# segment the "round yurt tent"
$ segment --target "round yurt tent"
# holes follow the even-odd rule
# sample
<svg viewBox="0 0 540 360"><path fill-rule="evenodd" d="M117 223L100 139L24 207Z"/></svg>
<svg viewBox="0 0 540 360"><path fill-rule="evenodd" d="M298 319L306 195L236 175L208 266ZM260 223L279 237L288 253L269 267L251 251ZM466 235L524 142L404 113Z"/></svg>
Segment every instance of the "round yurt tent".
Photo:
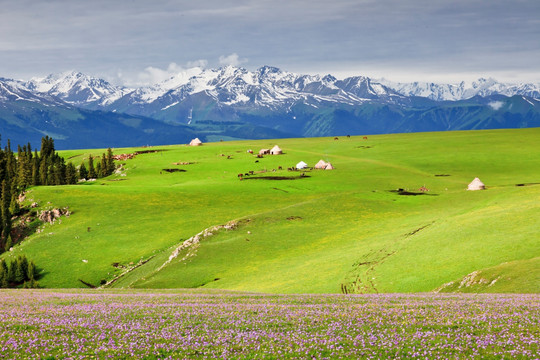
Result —
<svg viewBox="0 0 540 360"><path fill-rule="evenodd" d="M305 162L301 161L296 165L297 170L298 169L304 169L308 167L308 166Z"/></svg>
<svg viewBox="0 0 540 360"><path fill-rule="evenodd" d="M485 190L486 188L484 183L477 177L468 185L467 191L468 190L474 191L477 190Z"/></svg>
<svg viewBox="0 0 540 360"><path fill-rule="evenodd" d="M192 140L191 141L189 145L192 146L198 146L202 145L202 143L199 138L196 138Z"/></svg>
<svg viewBox="0 0 540 360"><path fill-rule="evenodd" d="M334 168L331 163L327 163L326 167L323 169L328 170L334 170Z"/></svg>
<svg viewBox="0 0 540 360"><path fill-rule="evenodd" d="M327 165L327 163L325 161L321 159L314 167L316 169L325 169Z"/></svg>
<svg viewBox="0 0 540 360"><path fill-rule="evenodd" d="M277 145L276 145L270 150L270 154L273 155L277 155L282 154L282 149Z"/></svg>

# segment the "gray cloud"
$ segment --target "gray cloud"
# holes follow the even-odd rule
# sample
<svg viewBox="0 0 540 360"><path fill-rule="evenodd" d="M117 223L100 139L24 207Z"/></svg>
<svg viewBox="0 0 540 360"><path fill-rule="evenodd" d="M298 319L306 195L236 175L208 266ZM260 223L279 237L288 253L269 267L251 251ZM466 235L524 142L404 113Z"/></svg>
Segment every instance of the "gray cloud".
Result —
<svg viewBox="0 0 540 360"><path fill-rule="evenodd" d="M518 81L540 81L540 70L536 62L540 57L540 3L536 0L503 1L499 0L415 1L389 0L311 0L187 1L155 1L135 0L118 2L103 0L90 1L73 0L33 1L0 1L0 62L3 76L23 77L73 69L96 75L113 77L119 72L133 76L149 68L167 69L171 63L184 64L203 59L211 66L218 66L228 54L239 54L236 60L249 59L243 66L275 65L291 71L329 73L345 75L360 74L391 78L395 76L448 81L448 77L497 75Z"/></svg>

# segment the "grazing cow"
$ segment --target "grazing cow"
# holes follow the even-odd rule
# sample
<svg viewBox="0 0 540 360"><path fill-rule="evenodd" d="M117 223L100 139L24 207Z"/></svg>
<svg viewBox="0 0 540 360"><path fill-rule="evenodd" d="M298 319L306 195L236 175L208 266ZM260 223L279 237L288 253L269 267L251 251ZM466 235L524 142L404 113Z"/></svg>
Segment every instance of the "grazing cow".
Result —
<svg viewBox="0 0 540 360"><path fill-rule="evenodd" d="M278 170L282 170L283 169L281 165L280 167L279 165Z"/></svg>
<svg viewBox="0 0 540 360"><path fill-rule="evenodd" d="M350 135L347 135L347 138L350 138Z"/></svg>
<svg viewBox="0 0 540 360"><path fill-rule="evenodd" d="M276 169L272 169L272 172L276 172Z"/></svg>
<svg viewBox="0 0 540 360"><path fill-rule="evenodd" d="M258 163L259 161L260 160L255 160L255 163Z"/></svg>
<svg viewBox="0 0 540 360"><path fill-rule="evenodd" d="M334 137L334 140L339 140L338 137Z"/></svg>
<svg viewBox="0 0 540 360"><path fill-rule="evenodd" d="M231 155L229 155L228 154L227 159L231 159Z"/></svg>
<svg viewBox="0 0 540 360"><path fill-rule="evenodd" d="M242 172L241 174L240 172L237 176L238 178L242 178L243 176Z"/></svg>
<svg viewBox="0 0 540 360"><path fill-rule="evenodd" d="M254 171L249 171L249 174L252 175L254 174Z"/></svg>
<svg viewBox="0 0 540 360"><path fill-rule="evenodd" d="M244 176L249 176L249 173L245 173Z"/></svg>
<svg viewBox="0 0 540 360"><path fill-rule="evenodd" d="M368 139L367 136L364 136L363 139L366 140Z"/></svg>

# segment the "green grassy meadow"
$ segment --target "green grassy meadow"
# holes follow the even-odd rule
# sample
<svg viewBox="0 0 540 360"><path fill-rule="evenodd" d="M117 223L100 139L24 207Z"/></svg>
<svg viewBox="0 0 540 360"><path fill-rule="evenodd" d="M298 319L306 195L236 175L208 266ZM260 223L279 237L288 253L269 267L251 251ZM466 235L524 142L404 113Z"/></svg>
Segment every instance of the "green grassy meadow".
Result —
<svg viewBox="0 0 540 360"><path fill-rule="evenodd" d="M29 188L25 202L38 202L39 208L68 207L72 213L18 244L6 257L23 253L41 268L41 287L86 287L80 280L98 286L119 276L109 287L150 288L198 288L273 293L326 293L425 292L430 291L539 293L540 287L540 165L540 128L529 129L400 134L344 138L315 138L216 142L197 147L183 145L154 147L142 149L114 149L114 154L129 153L139 150L158 150L123 161L123 173L79 185ZM235 223L235 229L222 229L179 252L178 256L167 263L169 257L184 241L210 227L231 222ZM312 166L321 159L332 162L335 171L309 170L300 178L300 172L286 171L302 160ZM99 156L104 150L62 151L61 155L78 165L90 154ZM257 159L246 151L270 148L278 143L285 154ZM466 191L467 184L477 176L488 186L486 191ZM400 188L416 193L424 185L430 191L422 195L402 195L390 191ZM236 174L254 171L255 175L239 180ZM270 176L295 177L289 180L262 179ZM186 171L169 173L162 169L182 169ZM191 162L187 165L174 165L175 162Z"/></svg>

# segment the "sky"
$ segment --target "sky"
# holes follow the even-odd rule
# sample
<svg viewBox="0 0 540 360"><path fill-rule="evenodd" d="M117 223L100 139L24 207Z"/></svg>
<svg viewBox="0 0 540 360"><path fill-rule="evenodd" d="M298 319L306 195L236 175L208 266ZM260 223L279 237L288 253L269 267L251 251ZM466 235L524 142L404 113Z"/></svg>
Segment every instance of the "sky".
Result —
<svg viewBox="0 0 540 360"><path fill-rule="evenodd" d="M196 66L210 68L232 65L254 70L265 65L276 66L283 70L305 74L331 74L339 78L355 75L361 75L397 81L426 81L455 83L484 77L512 83L527 82L540 83L540 0L532 0L215 0L121 0L0 0L0 77L23 79L67 71L79 71L89 75L104 78L117 85L140 86L158 82L177 72Z"/></svg>

